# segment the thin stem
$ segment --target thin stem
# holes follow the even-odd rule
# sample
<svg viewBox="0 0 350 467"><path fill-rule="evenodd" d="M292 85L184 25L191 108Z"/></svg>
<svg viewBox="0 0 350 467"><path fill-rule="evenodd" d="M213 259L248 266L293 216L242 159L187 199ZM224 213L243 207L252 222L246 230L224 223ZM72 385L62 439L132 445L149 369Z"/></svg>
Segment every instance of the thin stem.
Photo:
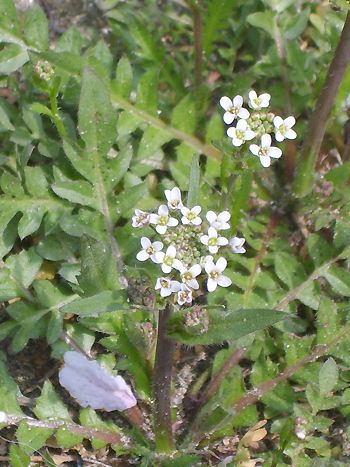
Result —
<svg viewBox="0 0 350 467"><path fill-rule="evenodd" d="M168 324L172 310L171 305L168 304L165 309L159 312L157 343L155 359L153 384L154 402L154 429L156 440L156 447L159 452L172 452L174 448L171 417L171 384L173 357L175 346L175 342L170 339L167 334Z"/></svg>
<svg viewBox="0 0 350 467"><path fill-rule="evenodd" d="M318 156L326 130L327 122L330 113L339 87L350 62L350 11L347 16L341 36L333 59L331 63L314 111L310 119L308 133L305 138L301 152L297 162L297 171L293 189L295 194L300 197L304 196L311 191L314 182L315 174L314 174Z"/></svg>
<svg viewBox="0 0 350 467"><path fill-rule="evenodd" d="M194 44L194 50L195 62L194 67L195 83L195 87L197 91L201 85L202 81L202 68L203 60L202 37L202 17L200 7L198 4L198 0L191 5L193 20Z"/></svg>

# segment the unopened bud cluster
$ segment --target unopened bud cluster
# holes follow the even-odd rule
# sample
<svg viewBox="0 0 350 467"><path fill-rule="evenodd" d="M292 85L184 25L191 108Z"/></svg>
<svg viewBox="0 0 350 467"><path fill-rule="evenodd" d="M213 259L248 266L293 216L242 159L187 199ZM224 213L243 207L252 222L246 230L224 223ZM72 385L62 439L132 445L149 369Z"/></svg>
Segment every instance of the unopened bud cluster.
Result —
<svg viewBox="0 0 350 467"><path fill-rule="evenodd" d="M221 232L230 228L230 213L226 211L217 214L212 211L207 211L204 221L201 216L202 207L198 206L190 208L183 206L181 192L177 186L171 190L165 190L167 205L163 204L159 207L157 213L149 213L136 209L132 221L133 227L140 228L146 225L153 226L161 241L142 236L141 241L142 250L136 256L139 261L150 260L159 265L164 275L158 278L155 287L163 298L175 294L176 300L179 305L191 304L196 295L200 293L205 279L208 292L213 292L218 286L225 287L231 286L232 280L223 273L227 265L226 259L218 254L227 246L235 253L244 253L244 238L234 237L229 240Z"/></svg>
<svg viewBox="0 0 350 467"><path fill-rule="evenodd" d="M280 148L272 146L272 138L281 143L284 139L295 139L297 135L292 128L295 124L295 118L290 116L283 120L280 116L276 116L274 113L265 111L269 106L271 97L270 94L266 93L259 95L252 89L249 93L249 101L250 113L244 106L243 96L237 95L231 100L228 96L223 96L220 100L220 105L225 111L223 118L224 122L229 125L233 124L237 120L234 126L230 126L227 130L227 135L231 138L232 144L236 147L240 147L247 142L256 138L260 139L260 144L250 144L249 149L253 155L259 157L262 166L269 167L271 163L271 158L279 158L283 155Z"/></svg>

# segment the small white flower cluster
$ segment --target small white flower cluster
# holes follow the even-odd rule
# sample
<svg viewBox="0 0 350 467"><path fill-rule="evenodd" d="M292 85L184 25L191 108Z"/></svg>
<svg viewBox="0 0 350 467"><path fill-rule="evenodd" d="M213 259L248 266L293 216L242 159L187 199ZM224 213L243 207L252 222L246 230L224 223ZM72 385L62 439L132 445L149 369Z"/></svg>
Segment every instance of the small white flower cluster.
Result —
<svg viewBox="0 0 350 467"><path fill-rule="evenodd" d="M231 138L233 146L238 147L243 145L246 141L250 141L255 138L260 138L260 144L250 144L249 149L253 155L258 156L263 167L269 167L271 163L271 158L280 158L282 154L281 148L271 146L272 142L271 134L273 134L276 141L281 142L285 139L295 139L297 135L292 128L295 124L295 118L290 116L283 120L282 118L264 110L270 105L270 94L264 93L258 96L254 90L249 91L249 105L251 109L251 114L247 109L243 107L243 97L239 95L235 96L232 100L227 96L223 96L220 100L220 105L225 111L223 119L226 124L230 125L237 119L236 126L229 127L226 134Z"/></svg>
<svg viewBox="0 0 350 467"><path fill-rule="evenodd" d="M136 256L139 261L150 260L159 265L164 274L171 274L171 276L162 276L157 279L155 289L160 291L161 298L167 297L174 293L176 294L176 300L179 305L191 304L195 295L201 288L201 274L205 273L207 281L207 290L212 293L218 286L227 287L231 285L231 279L223 274L228 262L222 255L216 259L211 255L216 255L222 247L229 246L233 253L244 253L245 238L234 237L229 240L221 235L221 231L230 229L230 214L226 211L217 214L212 211L206 212L205 222L201 216L202 207L198 206L190 208L183 205L180 189L175 187L171 190L165 190L167 205L163 204L159 207L157 213L147 213L137 209L132 219L133 227L138 228L148 225L152 226L161 237L161 241L154 241L145 236L141 238L142 249Z"/></svg>

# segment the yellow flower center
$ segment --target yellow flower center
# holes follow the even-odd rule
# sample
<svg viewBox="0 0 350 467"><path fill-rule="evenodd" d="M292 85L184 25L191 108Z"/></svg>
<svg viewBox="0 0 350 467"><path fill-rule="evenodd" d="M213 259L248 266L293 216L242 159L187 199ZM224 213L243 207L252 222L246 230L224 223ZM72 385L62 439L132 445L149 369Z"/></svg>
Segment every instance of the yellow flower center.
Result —
<svg viewBox="0 0 350 467"><path fill-rule="evenodd" d="M227 110L230 114L231 113L235 115L238 113L239 109L237 108L238 107L232 106Z"/></svg>
<svg viewBox="0 0 350 467"><path fill-rule="evenodd" d="M262 147L259 150L258 155L261 156L267 156L268 154L268 148Z"/></svg>
<svg viewBox="0 0 350 467"><path fill-rule="evenodd" d="M169 282L163 279L162 280L161 278L160 283L163 288L169 288L170 285Z"/></svg>
<svg viewBox="0 0 350 467"><path fill-rule="evenodd" d="M191 211L187 214L187 216L188 220L192 221L193 220L196 218L196 214Z"/></svg>
<svg viewBox="0 0 350 467"><path fill-rule="evenodd" d="M241 130L236 130L236 135L237 139L244 140L245 136L245 132Z"/></svg>
<svg viewBox="0 0 350 467"><path fill-rule="evenodd" d="M279 132L283 135L287 132L288 128L287 129L286 125L282 124L278 129Z"/></svg>
<svg viewBox="0 0 350 467"><path fill-rule="evenodd" d="M192 274L188 271L184 273L183 272L182 277L184 281L188 281L192 279L193 278Z"/></svg>
<svg viewBox="0 0 350 467"><path fill-rule="evenodd" d="M171 266L173 264L174 258L169 256L165 256L164 261L163 260L164 264L165 264L169 266Z"/></svg>
<svg viewBox="0 0 350 467"><path fill-rule="evenodd" d="M150 255L154 254L155 252L155 250L153 246L151 244L146 250L146 252Z"/></svg>
<svg viewBox="0 0 350 467"><path fill-rule="evenodd" d="M168 222L169 217L167 216L159 216L158 223L160 225L165 226L169 223Z"/></svg>
<svg viewBox="0 0 350 467"><path fill-rule="evenodd" d="M213 271L209 273L209 277L212 279L216 280L218 278L219 274L217 271Z"/></svg>
<svg viewBox="0 0 350 467"><path fill-rule="evenodd" d="M208 246L216 246L217 244L217 240L219 240L215 237L211 237L213 238L209 238L208 242Z"/></svg>

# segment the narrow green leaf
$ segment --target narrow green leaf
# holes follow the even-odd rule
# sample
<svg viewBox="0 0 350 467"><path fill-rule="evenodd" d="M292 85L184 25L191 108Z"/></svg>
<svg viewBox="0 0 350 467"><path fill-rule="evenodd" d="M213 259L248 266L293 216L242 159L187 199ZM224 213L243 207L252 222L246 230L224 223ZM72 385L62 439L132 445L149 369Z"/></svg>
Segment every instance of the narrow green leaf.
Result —
<svg viewBox="0 0 350 467"><path fill-rule="evenodd" d="M320 394L325 395L333 390L337 384L339 376L339 372L338 367L334 359L330 357L322 366L319 371L319 386Z"/></svg>
<svg viewBox="0 0 350 467"><path fill-rule="evenodd" d="M263 29L266 32L272 37L273 37L274 26L273 19L273 13L270 11L267 11L263 12L258 12L248 15L246 19L249 24L255 27Z"/></svg>
<svg viewBox="0 0 350 467"><path fill-rule="evenodd" d="M234 6L234 0L209 0L207 9L206 13L204 17L205 19L203 31L203 48L206 54L208 55L212 52L214 45L215 40L218 38L219 34L225 30L226 24L231 16L232 11Z"/></svg>
<svg viewBox="0 0 350 467"><path fill-rule="evenodd" d="M274 324L284 319L288 316L286 313L268 309L243 309L236 311L208 310L208 316L209 320L208 327L208 331L200 333L195 329L191 331L191 327L185 328L181 322L183 314L178 314L173 320L170 330L170 336L180 342L188 345L221 343L225 341L232 341L256 331ZM191 311L186 312L191 314Z"/></svg>
<svg viewBox="0 0 350 467"><path fill-rule="evenodd" d="M18 446L14 444L13 443L10 447L9 451L10 455L11 467L20 467L29 466L30 464L30 456L25 452Z"/></svg>
<svg viewBox="0 0 350 467"><path fill-rule="evenodd" d="M12 131L16 129L15 128L12 124L9 117L5 102L3 99L0 99L0 128L8 131Z"/></svg>
<svg viewBox="0 0 350 467"><path fill-rule="evenodd" d="M349 297L350 295L350 272L346 270L339 267L333 266L326 271L323 275L337 293L341 295Z"/></svg>
<svg viewBox="0 0 350 467"><path fill-rule="evenodd" d="M0 74L8 75L16 71L24 65L29 59L28 52L16 44L11 44L5 46L0 52Z"/></svg>
<svg viewBox="0 0 350 467"><path fill-rule="evenodd" d="M92 185L86 181L82 180L80 181L58 181L51 186L52 190L60 197L69 200L70 202L79 204L97 209L97 204L96 200L94 196L94 191Z"/></svg>
<svg viewBox="0 0 350 467"><path fill-rule="evenodd" d="M126 305L126 298L123 291L114 292L116 291L107 291L107 290L87 298L81 298L61 308L61 313L69 313L76 314L80 316L85 316L98 315L105 312L109 312L118 310L121 306L122 303L124 309Z"/></svg>
<svg viewBox="0 0 350 467"><path fill-rule="evenodd" d="M157 115L158 101L157 89L158 81L158 71L151 69L144 74L141 78L138 85L137 92L137 96L136 105L141 109L146 111L150 114L155 116Z"/></svg>
<svg viewBox="0 0 350 467"><path fill-rule="evenodd" d="M129 61L127 57L122 57L119 61L117 66L115 79L113 83L113 89L122 97L128 100L132 89L133 75L132 68Z"/></svg>
<svg viewBox="0 0 350 467"><path fill-rule="evenodd" d="M189 180L188 194L187 201L187 207L192 207L197 205L198 201L200 186L200 175L199 155L195 154L192 158Z"/></svg>
<svg viewBox="0 0 350 467"><path fill-rule="evenodd" d="M57 341L61 336L63 328L63 317L59 310L52 310L50 313L50 317L49 322L47 327L46 338L49 345L50 345Z"/></svg>
<svg viewBox="0 0 350 467"><path fill-rule="evenodd" d="M23 17L24 23L23 29L26 41L29 45L33 46L40 50L47 50L49 45L49 34L48 21L42 9L38 5L34 5L29 8L25 9L23 13Z"/></svg>

